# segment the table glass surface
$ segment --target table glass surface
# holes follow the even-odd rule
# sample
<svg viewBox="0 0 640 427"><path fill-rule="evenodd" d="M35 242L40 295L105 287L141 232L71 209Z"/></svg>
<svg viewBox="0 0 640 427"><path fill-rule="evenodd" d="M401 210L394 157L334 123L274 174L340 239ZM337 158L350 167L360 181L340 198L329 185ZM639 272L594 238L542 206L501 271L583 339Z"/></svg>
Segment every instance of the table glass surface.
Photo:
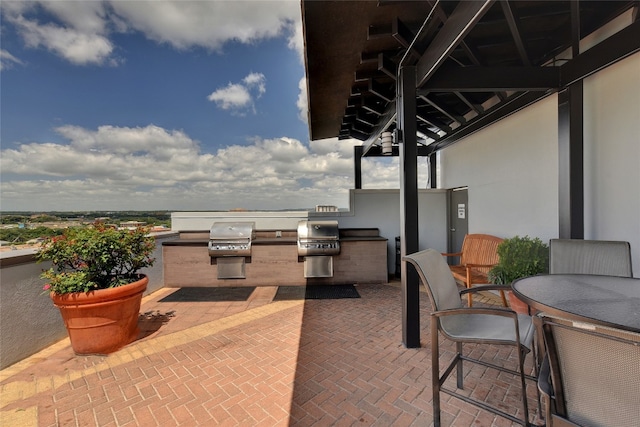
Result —
<svg viewBox="0 0 640 427"><path fill-rule="evenodd" d="M608 276L584 275L572 275L559 274L534 276L515 281L512 286L513 290L517 297L531 306L541 311L575 320L579 320L640 333L640 279Z"/></svg>

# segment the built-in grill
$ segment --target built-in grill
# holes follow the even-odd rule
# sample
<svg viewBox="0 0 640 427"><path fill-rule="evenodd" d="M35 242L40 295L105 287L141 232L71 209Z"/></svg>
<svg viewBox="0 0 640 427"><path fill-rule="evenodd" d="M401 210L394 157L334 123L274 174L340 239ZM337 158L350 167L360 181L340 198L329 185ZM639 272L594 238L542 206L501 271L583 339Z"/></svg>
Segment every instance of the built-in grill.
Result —
<svg viewBox="0 0 640 427"><path fill-rule="evenodd" d="M338 255L340 251L339 233L337 221L321 221L303 220L298 223L297 234L298 257L304 261L304 277L333 277L333 255Z"/></svg>
<svg viewBox="0 0 640 427"><path fill-rule="evenodd" d="M208 251L211 258L211 264L218 264L218 278L222 279L229 278L245 278L245 261L251 257L251 244L255 234L254 230L255 226L255 222L215 222L210 229L210 236L208 246Z"/></svg>

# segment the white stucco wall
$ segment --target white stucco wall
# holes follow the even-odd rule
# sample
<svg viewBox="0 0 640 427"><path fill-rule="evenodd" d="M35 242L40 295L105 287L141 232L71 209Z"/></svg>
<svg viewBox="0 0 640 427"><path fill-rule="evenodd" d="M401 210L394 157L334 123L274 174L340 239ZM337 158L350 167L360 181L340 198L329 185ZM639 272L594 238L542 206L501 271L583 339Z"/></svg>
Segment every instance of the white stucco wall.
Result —
<svg viewBox="0 0 640 427"><path fill-rule="evenodd" d="M635 276L640 278L640 52L584 80L584 117L585 207L585 238L601 240L622 240L630 242L632 250L632 264Z"/></svg>
<svg viewBox="0 0 640 427"><path fill-rule="evenodd" d="M400 235L400 193L398 189L388 189L370 190L364 189L362 190L350 190L350 214L337 217L340 228L378 228L381 236L387 238L388 256L387 255L388 270L391 274L395 272L395 237ZM432 248L445 253L447 248L446 213L446 190L420 189L418 193L418 204L419 226L418 232L419 240L419 249Z"/></svg>
<svg viewBox="0 0 640 427"><path fill-rule="evenodd" d="M278 211L268 212L173 212L171 215L171 227L173 231L198 231L209 230L214 222L236 221L249 222L255 222L255 228L265 230L274 230L283 229L293 230L297 229L298 222L308 218L308 213L305 211Z"/></svg>
<svg viewBox="0 0 640 427"><path fill-rule="evenodd" d="M440 157L441 188L450 188L468 186L468 213L470 233L485 233L503 237L511 237L515 235L527 235L545 240L557 236L558 228L558 164L557 141L558 137L557 96L552 95L535 104L480 131L442 151Z"/></svg>
<svg viewBox="0 0 640 427"><path fill-rule="evenodd" d="M557 95L553 95L443 150L440 157L441 188L469 186L469 232L494 234L503 237L525 234L547 240L558 236L558 145ZM630 241L634 276L640 277L640 52L584 80L585 239Z"/></svg>

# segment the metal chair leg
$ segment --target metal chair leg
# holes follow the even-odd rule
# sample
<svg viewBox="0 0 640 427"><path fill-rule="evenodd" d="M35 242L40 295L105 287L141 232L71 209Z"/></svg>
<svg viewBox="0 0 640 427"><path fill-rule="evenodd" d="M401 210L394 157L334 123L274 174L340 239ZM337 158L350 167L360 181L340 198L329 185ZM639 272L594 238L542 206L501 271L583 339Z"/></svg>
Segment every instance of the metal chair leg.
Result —
<svg viewBox="0 0 640 427"><path fill-rule="evenodd" d="M458 359L456 370L457 386L459 389L463 389L463 362L462 358L463 344L460 342L456 342L456 350L459 356L459 361Z"/></svg>
<svg viewBox="0 0 640 427"><path fill-rule="evenodd" d="M432 383L433 415L434 413L434 427L440 427L441 423L440 414L440 380L439 357L438 327L437 323L438 319L432 316L431 321L431 343Z"/></svg>

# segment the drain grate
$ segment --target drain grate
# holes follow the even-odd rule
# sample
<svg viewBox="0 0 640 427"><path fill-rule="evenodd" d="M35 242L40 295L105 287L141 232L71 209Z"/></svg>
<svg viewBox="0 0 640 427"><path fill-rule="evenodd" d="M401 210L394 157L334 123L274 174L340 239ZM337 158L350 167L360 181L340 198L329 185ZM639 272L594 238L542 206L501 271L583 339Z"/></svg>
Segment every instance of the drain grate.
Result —
<svg viewBox="0 0 640 427"><path fill-rule="evenodd" d="M247 301L250 296L256 287L185 287L177 290L171 294L158 301L161 302L224 302Z"/></svg>
<svg viewBox="0 0 640 427"><path fill-rule="evenodd" d="M336 299L361 298L354 285L309 285L307 286L280 286L274 298L274 301L311 299Z"/></svg>

